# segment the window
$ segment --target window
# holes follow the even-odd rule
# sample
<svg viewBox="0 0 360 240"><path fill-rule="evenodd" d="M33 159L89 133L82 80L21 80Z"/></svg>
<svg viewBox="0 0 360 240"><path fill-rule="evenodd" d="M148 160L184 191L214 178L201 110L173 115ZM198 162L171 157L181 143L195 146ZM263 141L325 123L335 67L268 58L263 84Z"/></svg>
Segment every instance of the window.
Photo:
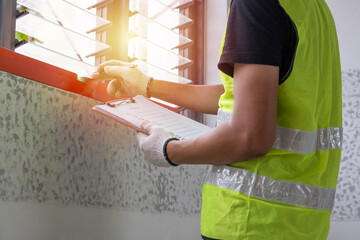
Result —
<svg viewBox="0 0 360 240"><path fill-rule="evenodd" d="M155 78L184 83L190 83L191 69L195 69L194 60L189 53L197 46L190 37L195 25L190 12L197 6L196 0L17 0L16 6L16 42L6 43L8 48L15 44L15 51L22 54L57 66L84 76L88 76L96 69L96 65L107 60L114 59L136 62L143 71ZM0 0L1 6L1 17L9 20L1 22L0 34L8 36L14 26L8 24L14 16L14 0ZM4 40L1 45L5 46Z"/></svg>
<svg viewBox="0 0 360 240"><path fill-rule="evenodd" d="M76 73L81 76L88 76L95 71L98 64L111 59L117 59L136 63L143 72L157 79L183 83L203 84L204 54L204 0L16 0L0 0L0 46L13 50L19 53ZM198 121L202 121L202 115L170 104L171 107L175 107L183 114Z"/></svg>

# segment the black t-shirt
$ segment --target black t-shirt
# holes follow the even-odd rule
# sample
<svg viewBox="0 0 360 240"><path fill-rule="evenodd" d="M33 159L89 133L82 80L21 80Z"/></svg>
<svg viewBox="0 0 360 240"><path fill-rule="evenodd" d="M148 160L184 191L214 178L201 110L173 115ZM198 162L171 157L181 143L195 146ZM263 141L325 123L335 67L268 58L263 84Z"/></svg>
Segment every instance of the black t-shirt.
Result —
<svg viewBox="0 0 360 240"><path fill-rule="evenodd" d="M221 71L233 78L234 63L262 64L267 65L280 66L280 71L279 84L283 83L289 75L291 71L298 40L296 27L288 15L277 0L233 0L231 4L228 20L224 46L223 50L218 66Z"/></svg>

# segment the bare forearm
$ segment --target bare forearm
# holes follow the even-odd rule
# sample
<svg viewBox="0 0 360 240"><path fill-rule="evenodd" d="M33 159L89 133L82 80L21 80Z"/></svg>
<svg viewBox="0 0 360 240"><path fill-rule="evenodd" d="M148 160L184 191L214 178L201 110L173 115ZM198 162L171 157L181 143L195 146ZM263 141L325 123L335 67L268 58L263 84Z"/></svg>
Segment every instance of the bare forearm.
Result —
<svg viewBox="0 0 360 240"><path fill-rule="evenodd" d="M207 134L194 139L182 141L171 141L167 147L167 152L170 160L177 164L227 164L251 159L263 156L270 150L275 140L277 108L279 67L260 65L240 65L236 64L234 72L234 108L231 120L222 124Z"/></svg>
<svg viewBox="0 0 360 240"><path fill-rule="evenodd" d="M258 152L251 148L250 143L252 142L248 137L246 131L239 131L238 134L234 134L234 128L232 127L230 122L226 122L207 134L201 136L197 138L181 141L171 141L167 147L167 152L170 160L176 164L211 164L213 165L228 164L236 162L249 160L267 154Z"/></svg>
<svg viewBox="0 0 360 240"><path fill-rule="evenodd" d="M212 114L216 114L218 109L218 101L220 97L224 90L222 85L192 85L176 83L159 80L153 80L150 86L150 92L151 96L183 107L189 109L199 112Z"/></svg>

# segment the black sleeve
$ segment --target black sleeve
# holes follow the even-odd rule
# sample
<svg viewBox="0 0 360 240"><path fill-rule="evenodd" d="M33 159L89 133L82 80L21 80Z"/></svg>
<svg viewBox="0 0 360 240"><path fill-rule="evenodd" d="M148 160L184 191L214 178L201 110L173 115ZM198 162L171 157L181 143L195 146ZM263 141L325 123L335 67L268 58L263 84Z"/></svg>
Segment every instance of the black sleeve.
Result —
<svg viewBox="0 0 360 240"><path fill-rule="evenodd" d="M287 44L289 35L289 30L292 27L290 19L282 8L277 0L233 0L231 4L226 31L225 40L222 54L218 66L219 69L226 74L233 77L234 63L239 63L260 64L278 66L281 68L284 58L284 48Z"/></svg>

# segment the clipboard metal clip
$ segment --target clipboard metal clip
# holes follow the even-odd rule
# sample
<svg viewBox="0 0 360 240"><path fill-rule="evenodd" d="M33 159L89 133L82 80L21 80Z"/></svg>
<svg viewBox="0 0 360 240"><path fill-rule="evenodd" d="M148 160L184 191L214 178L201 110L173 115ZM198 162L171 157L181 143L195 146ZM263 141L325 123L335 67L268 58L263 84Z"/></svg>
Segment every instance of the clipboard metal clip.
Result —
<svg viewBox="0 0 360 240"><path fill-rule="evenodd" d="M115 108L116 107L121 105L130 103L134 103L136 102L135 99L134 99L130 97L131 98L116 100L108 102L106 102L106 104L107 106Z"/></svg>

